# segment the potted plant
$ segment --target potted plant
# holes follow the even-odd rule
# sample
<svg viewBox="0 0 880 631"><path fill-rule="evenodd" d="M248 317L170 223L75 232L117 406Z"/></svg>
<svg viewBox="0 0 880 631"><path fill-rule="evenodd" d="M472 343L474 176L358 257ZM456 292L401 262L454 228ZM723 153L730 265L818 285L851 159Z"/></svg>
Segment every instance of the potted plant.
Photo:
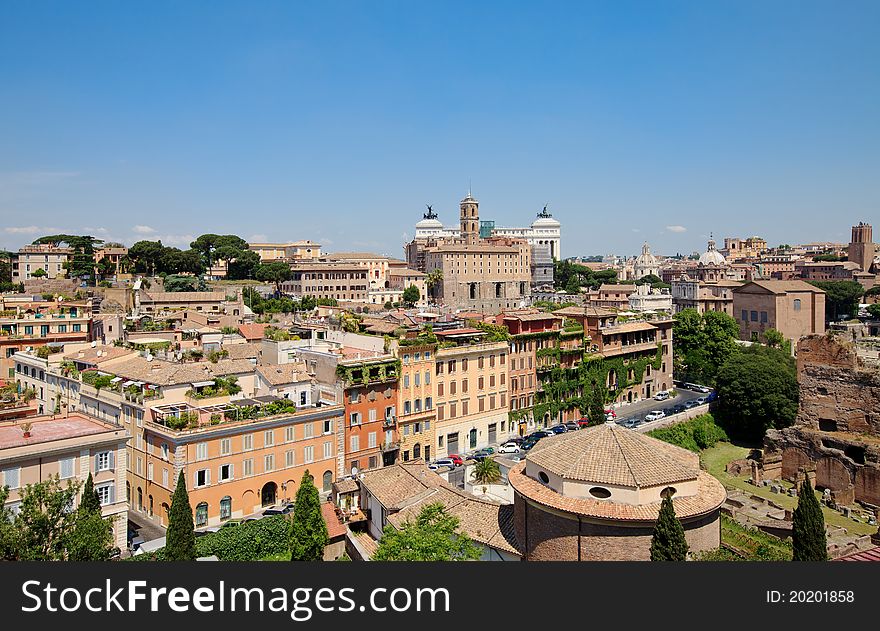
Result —
<svg viewBox="0 0 880 631"><path fill-rule="evenodd" d="M23 433L23 438L27 438L31 437L31 433L32 423L26 422L19 425Z"/></svg>

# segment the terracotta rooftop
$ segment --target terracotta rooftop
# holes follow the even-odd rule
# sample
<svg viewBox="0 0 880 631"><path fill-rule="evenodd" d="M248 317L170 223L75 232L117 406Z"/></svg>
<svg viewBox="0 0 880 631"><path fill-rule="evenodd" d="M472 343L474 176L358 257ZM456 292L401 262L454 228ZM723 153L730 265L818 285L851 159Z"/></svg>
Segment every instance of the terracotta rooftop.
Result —
<svg viewBox="0 0 880 631"><path fill-rule="evenodd" d="M148 361L142 357L134 357L127 360L123 360L106 370L118 376L157 385L179 385L208 380L214 377L253 372L254 366L248 359L224 359L217 362L176 363L159 360Z"/></svg>
<svg viewBox="0 0 880 631"><path fill-rule="evenodd" d="M84 363L97 364L129 355L136 355L137 352L127 348L114 346L99 345L63 355L64 359L73 360Z"/></svg>
<svg viewBox="0 0 880 631"><path fill-rule="evenodd" d="M427 275L422 272L408 268L391 268L388 272L388 276L407 276L424 277Z"/></svg>
<svg viewBox="0 0 880 631"><path fill-rule="evenodd" d="M534 321L557 320L561 320L561 316L554 313L539 312L539 313L503 313L501 318L522 321Z"/></svg>
<svg viewBox="0 0 880 631"><path fill-rule="evenodd" d="M264 331L268 324L261 324L251 323L249 324L242 324L238 326L239 333L248 341L263 339Z"/></svg>
<svg viewBox="0 0 880 631"><path fill-rule="evenodd" d="M333 485L333 489L337 494L342 493L350 493L358 491L359 487L357 481L351 478L346 478L341 480L337 480Z"/></svg>
<svg viewBox="0 0 880 631"><path fill-rule="evenodd" d="M621 521L653 522L658 518L661 501L638 505L633 505L601 500L564 496L523 474L526 462L521 462L508 472L508 480L516 492L539 504L565 512L594 518ZM708 473L700 471L697 480L697 494L690 496L672 497L676 516L680 518L688 518L703 515L718 509L726 501L726 491L723 485Z"/></svg>
<svg viewBox="0 0 880 631"><path fill-rule="evenodd" d="M291 363L260 366L256 369L263 379L273 386L309 381L311 378L306 369L305 363L301 362L293 362Z"/></svg>
<svg viewBox="0 0 880 631"><path fill-rule="evenodd" d="M825 294L823 290L802 280L757 280L741 285L738 291L745 292L748 288L757 287L775 294L783 294L789 292L808 292Z"/></svg>
<svg viewBox="0 0 880 631"><path fill-rule="evenodd" d="M145 294L141 301L152 302L221 302L226 300L226 294L223 292L144 292Z"/></svg>
<svg viewBox="0 0 880 631"><path fill-rule="evenodd" d="M346 533L346 529L345 525L341 523L337 514L336 513L334 505L330 502L321 502L321 509L324 520L327 526L329 539L332 540L338 537L344 537Z"/></svg>
<svg viewBox="0 0 880 631"><path fill-rule="evenodd" d="M656 330L655 326L648 322L642 321L638 321L634 322L626 322L599 329L602 333L609 334L624 333L641 331Z"/></svg>
<svg viewBox="0 0 880 631"><path fill-rule="evenodd" d="M424 506L438 502L444 505L448 513L458 518L462 531L478 542L512 554L519 554L513 529L512 508L476 498L449 484L438 475L427 468L420 459L366 472L360 482L389 511L388 522L399 528L408 520L414 520Z"/></svg>
<svg viewBox="0 0 880 631"><path fill-rule="evenodd" d="M700 470L698 455L684 449L609 422L574 432L562 434L539 441L527 455L526 460L565 479L633 488L651 487L696 479Z"/></svg>
<svg viewBox="0 0 880 631"><path fill-rule="evenodd" d="M456 336L463 335L486 335L485 331L474 328L454 328L456 329L438 330L434 331L434 334L440 337Z"/></svg>
<svg viewBox="0 0 880 631"><path fill-rule="evenodd" d="M221 349L228 352L227 359L233 360L240 359L255 359L259 357L259 349L257 345L252 343L236 343L231 344L225 344Z"/></svg>
<svg viewBox="0 0 880 631"><path fill-rule="evenodd" d="M25 420L31 423L30 437L24 439L22 430L17 423L5 423L0 426L0 449L5 449L39 444L97 434L126 431L121 427L112 427L99 421L80 414L71 414L66 417L34 417Z"/></svg>
<svg viewBox="0 0 880 631"><path fill-rule="evenodd" d="M632 284L602 284L599 289L600 292L611 293L631 293L636 291L636 285Z"/></svg>
<svg viewBox="0 0 880 631"><path fill-rule="evenodd" d="M568 306L554 311L553 313L557 315L566 316L597 317L611 317L616 315L615 312L600 307L584 306Z"/></svg>

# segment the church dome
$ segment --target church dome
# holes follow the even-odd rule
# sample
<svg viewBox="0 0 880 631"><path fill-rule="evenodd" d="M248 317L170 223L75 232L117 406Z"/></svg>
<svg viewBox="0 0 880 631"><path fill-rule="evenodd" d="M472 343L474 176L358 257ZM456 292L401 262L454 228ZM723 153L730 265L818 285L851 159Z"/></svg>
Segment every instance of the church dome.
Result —
<svg viewBox="0 0 880 631"><path fill-rule="evenodd" d="M546 204L542 211L537 214L537 218L531 225L532 228L558 228L561 226L560 222L553 218L551 214L547 209Z"/></svg>
<svg viewBox="0 0 880 631"><path fill-rule="evenodd" d="M443 229L443 224L438 219L434 218L425 218L416 223L416 229Z"/></svg>
<svg viewBox="0 0 880 631"><path fill-rule="evenodd" d="M726 259L721 253L716 250L716 242L710 238L708 245L707 251L700 256L698 264L706 266L711 265L721 266L726 263Z"/></svg>
<svg viewBox="0 0 880 631"><path fill-rule="evenodd" d="M640 267L655 267L659 264L657 258L651 253L649 245L645 243L642 249L642 253L635 259L635 266Z"/></svg>

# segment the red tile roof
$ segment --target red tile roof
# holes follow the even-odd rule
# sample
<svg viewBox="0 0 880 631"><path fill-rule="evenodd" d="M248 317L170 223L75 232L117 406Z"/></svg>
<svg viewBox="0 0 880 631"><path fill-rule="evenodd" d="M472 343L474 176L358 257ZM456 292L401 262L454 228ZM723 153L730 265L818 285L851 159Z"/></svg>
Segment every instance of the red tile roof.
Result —
<svg viewBox="0 0 880 631"><path fill-rule="evenodd" d="M269 325L266 324L241 324L238 328L240 334L247 340L257 340L263 338L265 328Z"/></svg>
<svg viewBox="0 0 880 631"><path fill-rule="evenodd" d="M342 524L337 515L333 503L328 501L321 504L322 514L327 525L329 539L332 540L337 537L345 536L346 532L346 527Z"/></svg>
<svg viewBox="0 0 880 631"><path fill-rule="evenodd" d="M880 547L873 547L873 548L848 555L835 559L837 561L880 561Z"/></svg>

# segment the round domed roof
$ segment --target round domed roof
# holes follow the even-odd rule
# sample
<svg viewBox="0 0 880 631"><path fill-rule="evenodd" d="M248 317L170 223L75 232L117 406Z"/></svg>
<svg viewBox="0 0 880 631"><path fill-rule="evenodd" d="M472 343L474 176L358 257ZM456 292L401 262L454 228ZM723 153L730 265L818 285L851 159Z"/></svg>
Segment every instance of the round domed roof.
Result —
<svg viewBox="0 0 880 631"><path fill-rule="evenodd" d="M551 217L541 217L532 222L531 227L542 227L547 228L560 227L560 222L555 219Z"/></svg>
<svg viewBox="0 0 880 631"><path fill-rule="evenodd" d="M649 245L645 243L642 248L642 252L635 260L635 265L641 267L654 267L658 265L658 259L651 253Z"/></svg>
<svg viewBox="0 0 880 631"><path fill-rule="evenodd" d="M637 432L622 427L613 422L608 423L543 439L529 451L525 460L563 479L603 485L632 488L651 487L697 479L700 472L699 457L691 452Z"/></svg>
<svg viewBox="0 0 880 631"><path fill-rule="evenodd" d="M416 223L416 228L421 229L443 229L443 224L437 218L431 219L426 218Z"/></svg>
<svg viewBox="0 0 880 631"><path fill-rule="evenodd" d="M710 239L708 243L707 251L702 254L699 259L699 265L714 265L718 266L726 264L726 258L719 252L715 249L715 241Z"/></svg>

